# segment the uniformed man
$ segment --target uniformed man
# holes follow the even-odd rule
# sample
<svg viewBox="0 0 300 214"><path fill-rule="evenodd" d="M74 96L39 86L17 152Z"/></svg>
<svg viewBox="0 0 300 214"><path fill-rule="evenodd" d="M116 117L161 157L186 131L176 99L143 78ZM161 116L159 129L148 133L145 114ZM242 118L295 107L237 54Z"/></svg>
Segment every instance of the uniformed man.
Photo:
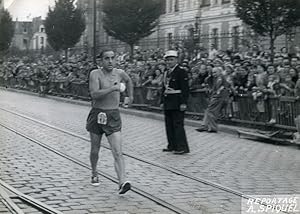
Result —
<svg viewBox="0 0 300 214"><path fill-rule="evenodd" d="M177 51L170 50L166 52L164 57L168 68L164 75L162 94L161 100L162 106L164 110L166 131L168 143L167 148L163 149L163 152L174 152L174 154L180 154L189 153L189 149L185 131L184 126L184 113L187 108L187 102L189 94L188 78L188 74L183 68L179 66L178 61L178 55Z"/></svg>

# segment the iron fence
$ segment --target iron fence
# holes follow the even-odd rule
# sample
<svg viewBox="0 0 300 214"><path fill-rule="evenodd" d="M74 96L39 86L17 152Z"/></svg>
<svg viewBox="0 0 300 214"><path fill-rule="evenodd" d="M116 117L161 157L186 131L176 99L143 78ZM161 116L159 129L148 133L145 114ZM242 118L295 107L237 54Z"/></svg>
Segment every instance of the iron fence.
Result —
<svg viewBox="0 0 300 214"><path fill-rule="evenodd" d="M222 118L228 119L229 118L255 125L271 125L286 129L295 130L295 119L300 113L300 99L297 97L263 97L260 99L254 99L251 95L245 94L239 94L228 100L228 106L221 114ZM69 82L61 81L49 82L46 84L38 80L26 79L18 79L11 77L4 79L4 77L0 77L0 86L5 87L16 88L25 90L29 90L43 94L49 94L66 97L77 98L89 101L90 99L88 89L88 85L86 82L78 81ZM134 87L134 104L152 107L160 107L161 87ZM209 103L209 98L206 89L199 89L197 90L192 90L189 95L187 114L192 115L203 115ZM127 94L122 94L121 99L123 99ZM44 89L40 86L45 86ZM272 124L269 122L273 120Z"/></svg>

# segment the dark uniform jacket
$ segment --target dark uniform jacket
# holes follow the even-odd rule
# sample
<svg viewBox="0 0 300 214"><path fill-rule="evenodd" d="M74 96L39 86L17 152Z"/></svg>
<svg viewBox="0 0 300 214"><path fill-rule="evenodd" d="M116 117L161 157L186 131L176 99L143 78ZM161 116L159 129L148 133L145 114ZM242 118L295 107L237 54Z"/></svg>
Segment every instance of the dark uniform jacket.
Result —
<svg viewBox="0 0 300 214"><path fill-rule="evenodd" d="M186 71L178 65L176 65L172 72L165 73L164 76L162 91L161 101L164 105L164 110L179 110L181 104L187 104L189 94L188 75ZM169 88L171 88L175 90L181 90L181 93L170 94L166 94L166 87L167 83Z"/></svg>

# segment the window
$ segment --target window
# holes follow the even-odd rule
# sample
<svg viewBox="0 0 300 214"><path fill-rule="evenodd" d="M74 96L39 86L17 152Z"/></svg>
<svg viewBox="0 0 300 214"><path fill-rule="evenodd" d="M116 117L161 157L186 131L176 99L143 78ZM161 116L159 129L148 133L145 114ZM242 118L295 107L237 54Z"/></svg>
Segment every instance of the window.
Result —
<svg viewBox="0 0 300 214"><path fill-rule="evenodd" d="M41 42L41 45L44 45L44 37L41 37L41 41L40 39Z"/></svg>
<svg viewBox="0 0 300 214"><path fill-rule="evenodd" d="M233 46L234 50L237 50L239 46L239 26L236 26L232 28L232 34L233 42Z"/></svg>
<svg viewBox="0 0 300 214"><path fill-rule="evenodd" d="M233 34L236 34L234 35L239 34L239 26L235 26L234 28L233 26Z"/></svg>
<svg viewBox="0 0 300 214"><path fill-rule="evenodd" d="M202 0L201 7L210 6L210 0Z"/></svg>
<svg viewBox="0 0 300 214"><path fill-rule="evenodd" d="M162 4L162 14L164 14L168 11L166 11L166 6L167 2L166 1L168 0L164 0Z"/></svg>
<svg viewBox="0 0 300 214"><path fill-rule="evenodd" d="M169 0L169 6L168 4L169 8L168 6L168 12L171 13L173 8L173 0Z"/></svg>
<svg viewBox="0 0 300 214"><path fill-rule="evenodd" d="M187 0L186 7L186 9L190 9L191 7L191 0Z"/></svg>
<svg viewBox="0 0 300 214"><path fill-rule="evenodd" d="M23 27L23 33L27 33L27 29L25 25Z"/></svg>
<svg viewBox="0 0 300 214"><path fill-rule="evenodd" d="M177 12L179 11L179 0L175 0L174 11Z"/></svg>
<svg viewBox="0 0 300 214"><path fill-rule="evenodd" d="M222 4L226 4L231 2L231 0L222 0Z"/></svg>
<svg viewBox="0 0 300 214"><path fill-rule="evenodd" d="M27 46L28 41L26 40L28 39L23 39L23 45L26 46Z"/></svg>
<svg viewBox="0 0 300 214"><path fill-rule="evenodd" d="M41 32L45 32L43 31L45 30L42 26L40 30Z"/></svg>
<svg viewBox="0 0 300 214"><path fill-rule="evenodd" d="M172 45L173 37L173 34L172 33L168 33L168 39L169 49Z"/></svg>
<svg viewBox="0 0 300 214"><path fill-rule="evenodd" d="M214 28L213 30L212 28L212 44L214 44L214 46L217 50L218 48L218 28Z"/></svg>
<svg viewBox="0 0 300 214"><path fill-rule="evenodd" d="M109 42L109 35L107 34L105 34L105 43L108 44Z"/></svg>

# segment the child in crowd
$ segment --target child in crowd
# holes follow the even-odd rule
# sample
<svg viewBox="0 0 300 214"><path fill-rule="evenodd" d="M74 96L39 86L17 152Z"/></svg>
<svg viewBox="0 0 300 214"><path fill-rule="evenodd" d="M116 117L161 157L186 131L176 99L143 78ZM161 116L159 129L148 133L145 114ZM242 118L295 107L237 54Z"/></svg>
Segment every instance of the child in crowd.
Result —
<svg viewBox="0 0 300 214"><path fill-rule="evenodd" d="M298 72L298 79L295 85L294 94L296 97L300 97L300 72Z"/></svg>
<svg viewBox="0 0 300 214"><path fill-rule="evenodd" d="M292 80L292 79L291 75L287 74L285 78L285 81L284 82L280 84L281 88L281 95L284 96L293 96L294 94L295 83Z"/></svg>

